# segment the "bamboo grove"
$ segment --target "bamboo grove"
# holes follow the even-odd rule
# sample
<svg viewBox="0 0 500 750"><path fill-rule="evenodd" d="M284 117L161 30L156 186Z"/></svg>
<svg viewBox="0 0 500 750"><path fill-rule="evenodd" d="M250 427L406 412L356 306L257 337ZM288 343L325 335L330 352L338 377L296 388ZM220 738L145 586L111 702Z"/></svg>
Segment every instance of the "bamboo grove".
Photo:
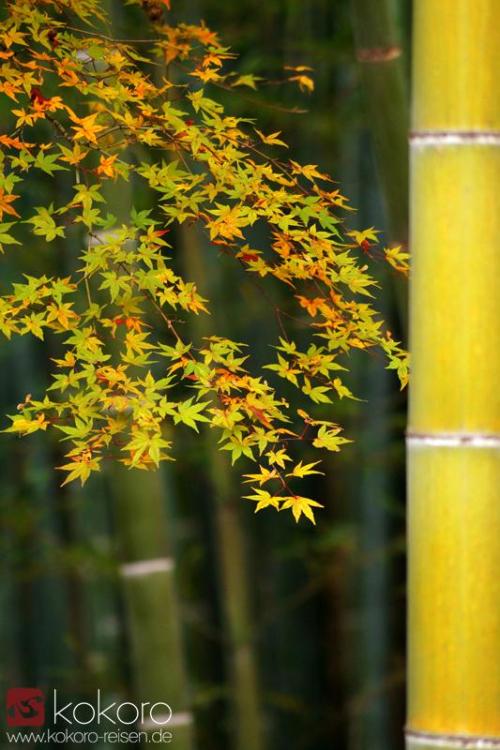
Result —
<svg viewBox="0 0 500 750"><path fill-rule="evenodd" d="M167 25L167 3L143 3L151 35L135 41L114 39L102 4L95 0L8 3L1 24L0 92L10 108L1 132L0 245L21 257L34 234L49 244L64 236L79 261L78 271L62 278L36 274L31 266L0 298L0 326L4 335L58 336L63 354L54 359L53 383L45 394L27 394L7 431L25 435L50 428L58 431L67 447L63 481L85 480L109 458L138 469L152 469L171 457L171 434L180 423L196 431L202 422L217 430L220 449L230 452L233 462L243 456L255 462L257 468L245 477L257 510L270 506L313 521L317 500L300 496L296 481L317 471L317 462L306 463L294 452L304 443L320 450L338 451L346 441L338 424L325 418L321 407L339 398L355 398L344 381L350 350L379 351L404 386L407 380L408 355L390 333L372 302L378 285L369 272L366 255L384 258L397 272L407 273L407 255L400 247L378 248L376 231L346 232L343 220L350 206L332 181L315 166L290 159L279 133L264 134L253 122L226 114L216 92L257 87L257 77L233 71L233 55L205 25ZM185 335L185 316L209 315L210 303L175 268L175 248L169 242L173 225L198 225L208 233L213 251L233 258L256 282L278 331L275 360L261 365L246 355L244 345L213 332L196 342ZM67 202L34 205L21 214L18 208L27 196L30 174L37 170L66 181L73 196ZM124 184L145 184L157 197L152 211L132 205L127 222L116 220L106 202L107 185L118 191ZM310 340L302 349L287 333L286 318L272 301L273 285L284 285L295 304L294 313ZM306 89L313 83L301 66L285 72L285 79ZM264 229L268 240L257 247L248 239L252 226ZM294 400L285 395L280 378L295 387Z"/></svg>

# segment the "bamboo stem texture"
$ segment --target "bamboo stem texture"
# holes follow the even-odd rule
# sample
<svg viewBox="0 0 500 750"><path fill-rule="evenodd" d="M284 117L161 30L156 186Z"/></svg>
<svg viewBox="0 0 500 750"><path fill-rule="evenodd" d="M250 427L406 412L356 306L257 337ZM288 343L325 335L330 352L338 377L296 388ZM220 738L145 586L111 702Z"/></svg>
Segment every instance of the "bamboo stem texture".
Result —
<svg viewBox="0 0 500 750"><path fill-rule="evenodd" d="M369 114L370 126L374 141L377 163L390 231L391 240L397 243L408 244L408 150L407 137L409 118L407 93L400 35L391 0L351 0L351 4L357 56L363 73L364 96Z"/></svg>
<svg viewBox="0 0 500 750"><path fill-rule="evenodd" d="M194 745L192 719L188 706L187 685L183 654L180 615L174 576L174 564L166 532L167 522L164 504L164 492L160 471L144 473L117 466L112 476L115 518L123 564L120 568L127 609L134 688L134 696L138 701L165 702L171 707L173 714L171 721L164 727L173 733L172 744L179 750L192 750ZM155 730L157 726L147 726L140 729ZM157 747L171 746L168 742Z"/></svg>
<svg viewBox="0 0 500 750"><path fill-rule="evenodd" d="M497 381L500 364L498 341L500 255L497 248L500 231L500 102L496 88L500 67L500 5L497 0L416 0L414 24L414 90L411 174L411 241L413 260L410 309L413 370L409 425L409 665L408 748L500 748L500 392Z"/></svg>

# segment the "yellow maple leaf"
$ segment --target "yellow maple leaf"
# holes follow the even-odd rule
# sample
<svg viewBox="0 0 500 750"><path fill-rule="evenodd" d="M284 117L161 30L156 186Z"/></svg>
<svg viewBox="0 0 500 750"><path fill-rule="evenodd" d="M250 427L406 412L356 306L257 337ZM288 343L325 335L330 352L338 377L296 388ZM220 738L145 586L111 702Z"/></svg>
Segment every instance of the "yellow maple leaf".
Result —
<svg viewBox="0 0 500 750"><path fill-rule="evenodd" d="M311 94L314 90L314 83L313 79L309 76L305 75L298 75L294 76L290 76L287 80L298 83L300 89Z"/></svg>
<svg viewBox="0 0 500 750"><path fill-rule="evenodd" d="M304 464L301 460L298 464L296 464L292 471L285 476L290 477L294 477L303 478L310 475L317 474L323 474L323 472L318 471L313 468L318 465L321 461L316 461L308 464Z"/></svg>
<svg viewBox="0 0 500 750"><path fill-rule="evenodd" d="M282 146L288 149L288 145L277 137L281 134L281 131L278 131L267 136L256 128L254 128L255 131L259 136L263 143L267 145L275 145Z"/></svg>
<svg viewBox="0 0 500 750"><path fill-rule="evenodd" d="M6 432L16 432L27 435L39 430L47 430L48 424L44 414L40 414L34 419L30 419L20 415L12 418L12 425L4 431Z"/></svg>
<svg viewBox="0 0 500 750"><path fill-rule="evenodd" d="M78 165L87 155L90 152L86 151L83 151L77 142L71 150L65 147L61 146L60 147L64 154L61 158L62 161L65 161L74 166Z"/></svg>
<svg viewBox="0 0 500 750"><path fill-rule="evenodd" d="M74 138L78 140L83 138L96 145L97 145L97 134L104 129L103 126L97 124L96 119L99 113L95 113L83 118L80 118L75 115L71 115L71 120L77 124L71 127L75 131Z"/></svg>
<svg viewBox="0 0 500 750"><path fill-rule="evenodd" d="M14 44L26 45L24 38L26 34L18 31L16 28L12 28L5 32L2 36L2 42L5 48L9 49Z"/></svg>
<svg viewBox="0 0 500 750"><path fill-rule="evenodd" d="M80 479L81 485L85 483L89 477L92 471L99 471L99 459L93 457L89 450L79 456L74 458L70 463L57 467L60 470L68 472L67 476L62 483L61 487L76 479Z"/></svg>
<svg viewBox="0 0 500 750"><path fill-rule="evenodd" d="M408 274L410 267L408 261L410 257L409 253L404 252L401 245L384 249L384 254L387 261L394 269L406 275Z"/></svg>
<svg viewBox="0 0 500 750"><path fill-rule="evenodd" d="M295 496L285 497L280 510L291 509L296 522L298 522L302 514L314 524L316 523L312 507L325 507L312 499L294 495Z"/></svg>
<svg viewBox="0 0 500 750"><path fill-rule="evenodd" d="M355 240L357 244L361 246L364 242L369 241L374 242L378 242L377 236L380 232L373 227L368 228L368 229L361 231L354 230L346 233L348 237L351 237Z"/></svg>
<svg viewBox="0 0 500 750"><path fill-rule="evenodd" d="M313 181L314 178L317 178L328 181L331 181L328 175L322 173L317 170L317 165L301 165L294 161L290 161L292 168L292 174L300 174L307 178L308 180Z"/></svg>

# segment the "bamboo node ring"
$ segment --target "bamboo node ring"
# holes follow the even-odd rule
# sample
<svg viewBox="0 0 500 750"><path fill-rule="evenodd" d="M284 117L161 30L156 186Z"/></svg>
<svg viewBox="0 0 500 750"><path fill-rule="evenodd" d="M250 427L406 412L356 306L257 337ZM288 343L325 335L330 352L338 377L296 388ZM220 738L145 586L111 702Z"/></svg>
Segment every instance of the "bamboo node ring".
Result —
<svg viewBox="0 0 500 750"><path fill-rule="evenodd" d="M370 63L387 62L396 59L402 55L402 47L395 45L390 46L367 48L361 48L357 50L356 55L358 61L364 63Z"/></svg>
<svg viewBox="0 0 500 750"><path fill-rule="evenodd" d="M407 432L406 439L408 445L415 445L439 447L456 447L491 448L500 448L500 435L497 434L456 432L450 433L425 433Z"/></svg>
<svg viewBox="0 0 500 750"><path fill-rule="evenodd" d="M445 131L435 130L424 130L420 131L410 131L409 136L410 145L418 147L421 146L442 146L471 145L500 146L500 131L494 131L472 130L468 131L454 130Z"/></svg>
<svg viewBox="0 0 500 750"><path fill-rule="evenodd" d="M174 567L174 562L172 558L165 557L131 562L120 565L120 572L122 576L126 578L133 577L142 577L157 573L168 572L172 571Z"/></svg>
<svg viewBox="0 0 500 750"><path fill-rule="evenodd" d="M436 748L441 747L446 749L471 750L498 750L500 747L500 737L483 736L475 735L455 735L406 730L405 734L410 746L416 746Z"/></svg>

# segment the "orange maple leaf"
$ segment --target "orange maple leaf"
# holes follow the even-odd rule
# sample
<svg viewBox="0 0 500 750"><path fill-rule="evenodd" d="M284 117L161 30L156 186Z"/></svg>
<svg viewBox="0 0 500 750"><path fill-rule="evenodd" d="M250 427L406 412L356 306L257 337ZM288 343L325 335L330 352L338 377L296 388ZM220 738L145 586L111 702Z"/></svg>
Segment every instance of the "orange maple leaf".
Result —
<svg viewBox="0 0 500 750"><path fill-rule="evenodd" d="M318 310L322 310L325 306L325 300L320 297L313 298L313 299L302 296L297 295L296 298L298 299L300 306L307 310L312 317L316 317Z"/></svg>
<svg viewBox="0 0 500 750"><path fill-rule="evenodd" d="M72 120L77 124L71 128L75 131L74 139L85 139L92 143L97 145L97 133L103 130L103 126L96 124L95 121L99 113L95 113L83 118L80 118L75 115L70 115Z"/></svg>
<svg viewBox="0 0 500 750"><path fill-rule="evenodd" d="M34 144L22 141L16 137L11 137L5 134L0 134L0 143L8 148L15 148L20 150L25 149L31 148Z"/></svg>
<svg viewBox="0 0 500 750"><path fill-rule="evenodd" d="M19 217L19 215L15 209L11 204L13 201L19 197L18 195L6 194L3 188L0 188L0 219L2 219L4 213L17 217Z"/></svg>
<svg viewBox="0 0 500 750"><path fill-rule="evenodd" d="M101 154L99 166L97 167L96 172L99 175L105 175L109 177L116 177L116 171L113 165L117 158L117 154L115 154L107 157Z"/></svg>

